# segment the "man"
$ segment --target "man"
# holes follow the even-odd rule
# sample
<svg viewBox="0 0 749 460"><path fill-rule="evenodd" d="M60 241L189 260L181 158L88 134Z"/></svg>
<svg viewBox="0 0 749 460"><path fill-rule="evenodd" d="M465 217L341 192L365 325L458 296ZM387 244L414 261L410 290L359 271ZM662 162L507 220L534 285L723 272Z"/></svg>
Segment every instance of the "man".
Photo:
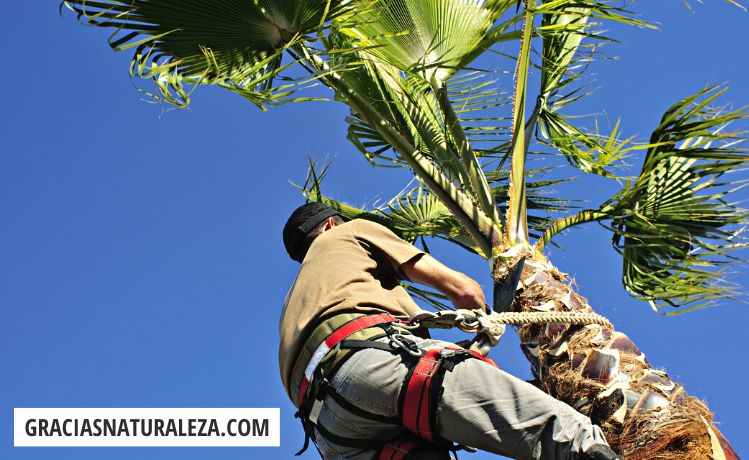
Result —
<svg viewBox="0 0 749 460"><path fill-rule="evenodd" d="M403 279L429 286L445 294L458 309L485 309L484 293L476 281L447 267L378 224L360 218L346 223L336 211L321 203L307 203L293 212L283 229L284 243L291 258L302 264L285 302L281 318L279 359L283 383L323 459L448 459L452 443L520 459L579 459L612 460L618 458L607 445L601 430L583 415L527 383L496 368L492 363L453 344L418 336L402 326L392 317L406 318L419 309L399 282Z"/></svg>

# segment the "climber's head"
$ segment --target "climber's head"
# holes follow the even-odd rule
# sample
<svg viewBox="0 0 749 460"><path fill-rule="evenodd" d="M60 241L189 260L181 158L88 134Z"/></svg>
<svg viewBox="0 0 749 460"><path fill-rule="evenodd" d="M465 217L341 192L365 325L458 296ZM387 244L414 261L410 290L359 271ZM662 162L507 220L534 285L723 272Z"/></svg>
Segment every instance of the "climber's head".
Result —
<svg viewBox="0 0 749 460"><path fill-rule="evenodd" d="M338 211L325 204L316 202L311 202L303 205L296 209L291 215L284 226L283 233L284 244L289 255L295 261L302 262L313 240L323 232L339 224L344 223L343 219Z"/></svg>

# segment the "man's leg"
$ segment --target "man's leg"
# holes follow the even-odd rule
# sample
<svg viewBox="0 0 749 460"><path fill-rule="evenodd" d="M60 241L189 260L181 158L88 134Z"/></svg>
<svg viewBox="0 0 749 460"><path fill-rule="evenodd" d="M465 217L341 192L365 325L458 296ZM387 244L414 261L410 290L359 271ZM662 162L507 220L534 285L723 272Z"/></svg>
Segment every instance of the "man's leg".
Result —
<svg viewBox="0 0 749 460"><path fill-rule="evenodd" d="M480 449L520 459L584 459L583 452L588 451L596 444L606 445L605 439L599 427L593 425L590 419L528 383L477 359L468 359L456 365L453 371L445 374L443 386L444 390L439 407L438 420L440 435L453 441Z"/></svg>
<svg viewBox="0 0 749 460"><path fill-rule="evenodd" d="M357 352L348 359L331 380L331 386L346 403L349 407L354 406L359 409L375 415L376 419L359 415L344 407L331 396L327 396L319 416L316 437L318 447L325 460L376 460L382 447L390 440L419 440L403 427L400 421L398 411L398 395L408 371L399 354L375 349L366 349ZM450 460L449 451L433 446L422 444L408 456L409 460Z"/></svg>
<svg viewBox="0 0 749 460"><path fill-rule="evenodd" d="M569 460L584 459L581 453L597 444L606 444L599 428L593 425L588 418L527 383L476 359L469 358L445 374L438 416L440 435L446 439L480 449L520 459ZM361 417L347 410L328 396L319 416L319 423L327 432L337 437L356 441L382 443L408 433L398 422L398 396L409 369L399 354L375 349L366 349L357 352L341 367L331 381L332 387L349 403L367 411L393 420L384 422ZM362 460L375 458L376 447L349 446L326 439L318 431L317 436L319 447L325 459L349 459ZM425 349L445 346L445 342L412 338L420 348Z"/></svg>

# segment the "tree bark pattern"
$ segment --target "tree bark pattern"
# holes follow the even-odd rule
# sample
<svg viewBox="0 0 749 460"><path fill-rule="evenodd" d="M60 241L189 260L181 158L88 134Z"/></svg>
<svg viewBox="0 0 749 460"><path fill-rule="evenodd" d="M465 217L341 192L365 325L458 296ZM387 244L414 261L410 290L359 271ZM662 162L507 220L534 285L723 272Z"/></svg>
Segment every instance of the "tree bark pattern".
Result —
<svg viewBox="0 0 749 460"><path fill-rule="evenodd" d="M565 402L590 418L603 429L611 446L627 460L682 459L701 459L730 460L739 458L725 438L714 425L712 413L703 402L687 394L683 386L673 381L667 373L652 366L638 347L626 335L607 326L596 325L578 326L559 323L525 325L518 329L522 349L529 361L538 386L556 398ZM593 311L588 302L574 291L566 276L541 257L525 263L517 298L512 306L513 311Z"/></svg>

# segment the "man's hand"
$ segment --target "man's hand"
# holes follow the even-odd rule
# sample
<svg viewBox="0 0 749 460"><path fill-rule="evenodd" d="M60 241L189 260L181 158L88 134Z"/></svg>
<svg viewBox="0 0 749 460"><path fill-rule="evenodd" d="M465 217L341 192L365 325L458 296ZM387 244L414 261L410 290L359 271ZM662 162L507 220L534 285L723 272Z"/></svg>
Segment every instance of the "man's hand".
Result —
<svg viewBox="0 0 749 460"><path fill-rule="evenodd" d="M427 285L445 294L457 308L475 310L486 310L485 296L479 284L467 275L449 268L427 254L423 254L410 260L402 265L399 269L412 281Z"/></svg>
<svg viewBox="0 0 749 460"><path fill-rule="evenodd" d="M453 288L451 292L441 291L448 296L452 303L459 309L466 309L485 310L486 306L485 295L479 284L474 280L466 275L457 271L453 271L454 275L457 279L453 281Z"/></svg>

